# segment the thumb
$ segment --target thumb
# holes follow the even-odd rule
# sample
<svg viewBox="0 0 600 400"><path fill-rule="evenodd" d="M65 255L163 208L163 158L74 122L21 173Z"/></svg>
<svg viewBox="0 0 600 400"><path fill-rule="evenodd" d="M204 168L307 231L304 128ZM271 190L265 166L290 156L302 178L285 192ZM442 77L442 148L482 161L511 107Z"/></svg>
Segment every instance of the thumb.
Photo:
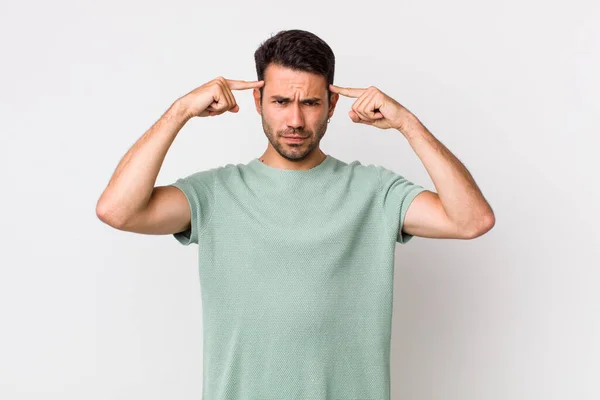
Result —
<svg viewBox="0 0 600 400"><path fill-rule="evenodd" d="M236 103L235 107L231 108L233 109L227 110L234 113L237 113L239 111L239 107Z"/></svg>
<svg viewBox="0 0 600 400"><path fill-rule="evenodd" d="M361 122L359 116L352 110L350 110L348 114L351 120L356 123Z"/></svg>

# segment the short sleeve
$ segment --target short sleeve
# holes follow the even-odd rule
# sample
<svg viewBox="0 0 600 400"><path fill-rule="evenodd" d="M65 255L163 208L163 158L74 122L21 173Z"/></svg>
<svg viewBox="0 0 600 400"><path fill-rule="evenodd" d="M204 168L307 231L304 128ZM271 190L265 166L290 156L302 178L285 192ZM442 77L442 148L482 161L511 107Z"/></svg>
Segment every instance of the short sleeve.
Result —
<svg viewBox="0 0 600 400"><path fill-rule="evenodd" d="M214 209L214 183L215 179L214 175L215 171L213 168L212 170L200 171L186 177L177 179L178 180L170 185L176 187L182 191L187 199L191 214L191 227L185 231L172 234L178 241L183 245L198 244L198 239L209 223Z"/></svg>
<svg viewBox="0 0 600 400"><path fill-rule="evenodd" d="M392 232L396 232L396 240L398 243L405 244L411 240L413 236L403 231L402 230L406 213L411 203L417 195L426 190L423 186L414 183L393 171L378 165L380 183L381 203L386 221Z"/></svg>

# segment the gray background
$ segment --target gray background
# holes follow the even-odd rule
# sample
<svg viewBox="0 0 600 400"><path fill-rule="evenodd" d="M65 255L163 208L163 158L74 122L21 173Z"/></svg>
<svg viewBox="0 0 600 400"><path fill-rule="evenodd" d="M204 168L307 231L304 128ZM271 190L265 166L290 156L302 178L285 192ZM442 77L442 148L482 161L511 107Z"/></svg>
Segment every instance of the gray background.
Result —
<svg viewBox="0 0 600 400"><path fill-rule="evenodd" d="M142 235L114 230L96 218L95 205L122 156L177 98L219 75L232 79L256 80L253 52L261 42L281 29L304 28L325 39L336 53L336 85L352 87L376 86L408 108L467 166L495 211L496 225L488 234L471 241L416 238L405 246L397 245L392 354L392 399L600 399L600 339L598 140L600 48L600 5L591 1L426 1L330 3L322 2L211 2L174 1L32 2L1 1L0 11L1 71L0 78L2 217L0 268L0 399L200 399L202 370L202 315L195 246L183 247L171 236ZM189 121L170 149L156 184L165 185L193 172L231 163L245 163L263 153L267 143L249 91L235 92L241 112ZM347 114L354 100L342 97L321 146L324 152L346 161L381 164L432 190L434 186L422 164L400 133L352 123Z"/></svg>

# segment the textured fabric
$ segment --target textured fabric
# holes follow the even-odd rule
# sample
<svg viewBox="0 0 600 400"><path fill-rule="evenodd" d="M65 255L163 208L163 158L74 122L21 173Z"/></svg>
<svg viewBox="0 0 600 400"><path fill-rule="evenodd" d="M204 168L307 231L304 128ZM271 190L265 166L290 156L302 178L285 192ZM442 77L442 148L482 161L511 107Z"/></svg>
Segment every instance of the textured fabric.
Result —
<svg viewBox="0 0 600 400"><path fill-rule="evenodd" d="M390 378L389 369L395 243L406 243L413 237L400 230L409 204L424 188L383 167L354 161L348 164L329 155L323 162L309 170L284 170L268 166L256 158L245 164L231 164L195 173L172 184L181 189L189 201L192 217L191 229L173 235L182 245L197 244L203 316L203 400L390 400Z"/></svg>

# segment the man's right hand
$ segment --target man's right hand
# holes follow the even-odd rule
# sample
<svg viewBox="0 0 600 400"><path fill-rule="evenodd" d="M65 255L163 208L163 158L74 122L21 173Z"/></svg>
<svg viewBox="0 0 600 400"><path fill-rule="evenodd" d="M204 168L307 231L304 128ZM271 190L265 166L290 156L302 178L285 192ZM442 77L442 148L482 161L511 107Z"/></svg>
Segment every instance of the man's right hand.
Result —
<svg viewBox="0 0 600 400"><path fill-rule="evenodd" d="M264 80L251 82L240 80L229 80L220 76L195 89L179 99L184 109L184 111L189 118L196 117L202 117L219 115L227 111L237 113L239 108L233 95L232 90L242 90L258 88L264 84Z"/></svg>

